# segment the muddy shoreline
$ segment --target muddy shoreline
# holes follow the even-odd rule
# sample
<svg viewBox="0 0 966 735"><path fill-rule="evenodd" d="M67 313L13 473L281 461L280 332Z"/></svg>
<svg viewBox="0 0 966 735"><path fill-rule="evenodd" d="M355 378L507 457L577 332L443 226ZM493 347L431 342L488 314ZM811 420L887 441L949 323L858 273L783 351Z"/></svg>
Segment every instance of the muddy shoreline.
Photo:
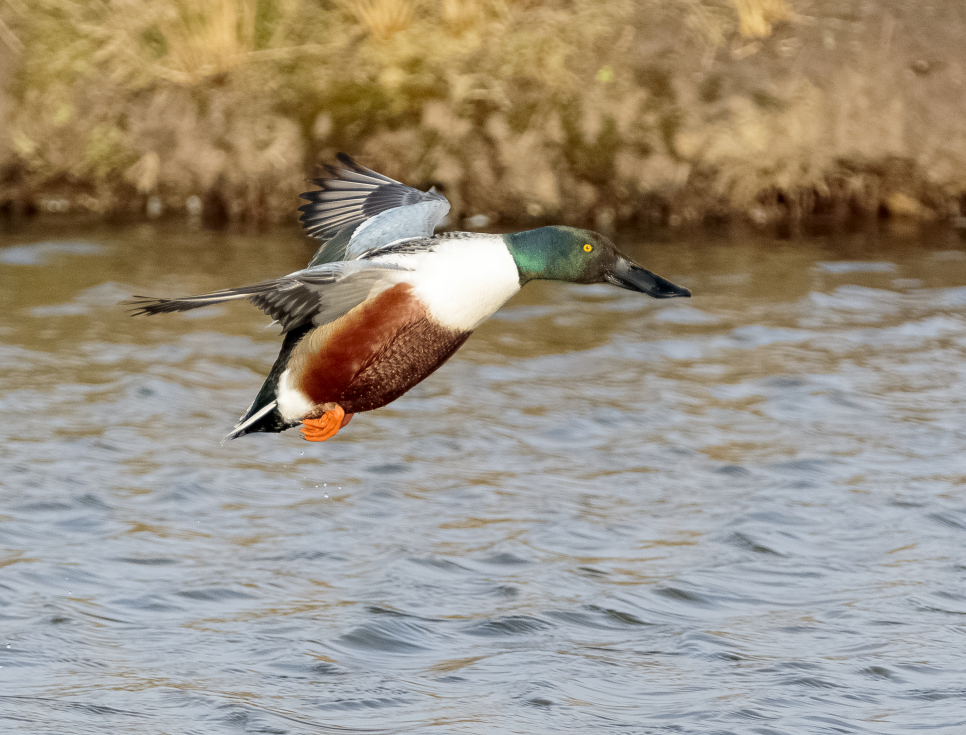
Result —
<svg viewBox="0 0 966 735"><path fill-rule="evenodd" d="M966 7L952 0L914 7L897 0L589 3L567 2L496 3L466 0L431 8L400 0L328 6L247 0L217 0L201 11L173 2L81 6L53 1L45 15L14 2L0 13L0 117L0 214L15 222L36 215L78 214L116 220L189 217L211 227L286 223L318 165L342 149L381 171L419 187L438 186L453 203L453 227L564 222L609 230L626 226L681 227L738 222L783 231L855 229L880 221L966 223L966 58Z"/></svg>

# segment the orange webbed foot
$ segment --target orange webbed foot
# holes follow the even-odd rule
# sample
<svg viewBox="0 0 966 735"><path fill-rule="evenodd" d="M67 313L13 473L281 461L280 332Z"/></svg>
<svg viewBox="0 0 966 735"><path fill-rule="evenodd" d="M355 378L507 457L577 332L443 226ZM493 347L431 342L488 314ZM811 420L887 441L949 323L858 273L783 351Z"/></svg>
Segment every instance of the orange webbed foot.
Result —
<svg viewBox="0 0 966 735"><path fill-rule="evenodd" d="M351 420L352 414L346 414L341 406L335 405L334 407L325 411L320 417L313 419L304 419L300 430L304 438L309 441L324 441L332 437Z"/></svg>

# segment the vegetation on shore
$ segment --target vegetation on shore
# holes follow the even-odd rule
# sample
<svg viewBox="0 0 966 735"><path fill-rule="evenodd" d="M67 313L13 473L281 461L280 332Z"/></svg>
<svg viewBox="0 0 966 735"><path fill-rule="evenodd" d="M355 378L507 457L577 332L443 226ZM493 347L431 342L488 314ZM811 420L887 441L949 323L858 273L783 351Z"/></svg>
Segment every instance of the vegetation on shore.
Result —
<svg viewBox="0 0 966 735"><path fill-rule="evenodd" d="M852 217L962 218L966 208L966 65L960 42L966 34L966 7L958 0L938 0L926 6L893 0L409 0L33 0L9 0L0 11L0 206L9 213L37 209L151 214L197 210L210 220L288 220L307 176L341 149L383 172L411 183L440 186L454 204L455 219L484 214L492 221L562 221L606 228L624 222L677 223L739 217L762 225L820 218L840 223Z"/></svg>

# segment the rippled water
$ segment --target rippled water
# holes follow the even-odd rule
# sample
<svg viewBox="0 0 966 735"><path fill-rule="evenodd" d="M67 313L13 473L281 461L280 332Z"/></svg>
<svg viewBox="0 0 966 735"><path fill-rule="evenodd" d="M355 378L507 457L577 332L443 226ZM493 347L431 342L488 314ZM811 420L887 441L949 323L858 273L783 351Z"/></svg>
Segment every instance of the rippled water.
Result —
<svg viewBox="0 0 966 735"><path fill-rule="evenodd" d="M279 347L275 331L247 304L135 321L114 304L132 293L177 295L259 280L303 267L310 249L294 231L254 237L149 227L77 230L65 228L2 235L0 268L0 731L22 733L585 733L845 733L966 732L966 360L966 246L949 232L905 240L860 235L839 242L688 239L662 244L620 238L623 248L650 268L695 290L692 300L658 301L607 286L532 284L486 324L442 370L391 407L359 416L334 441L310 446L293 431L217 444L253 396Z"/></svg>

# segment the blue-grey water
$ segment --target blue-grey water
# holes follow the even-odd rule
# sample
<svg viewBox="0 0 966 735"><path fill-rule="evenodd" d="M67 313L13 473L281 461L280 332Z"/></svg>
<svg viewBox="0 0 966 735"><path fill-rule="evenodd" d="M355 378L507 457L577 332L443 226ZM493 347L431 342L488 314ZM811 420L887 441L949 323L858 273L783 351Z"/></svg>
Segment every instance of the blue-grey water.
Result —
<svg viewBox="0 0 966 735"><path fill-rule="evenodd" d="M833 240L684 236L663 244L626 233L619 244L646 266L694 290L694 299L658 301L612 287L533 283L481 328L443 369L389 408L359 416L331 442L309 445L294 431L218 444L254 395L278 348L277 328L247 303L134 320L116 302L133 294L182 295L279 276L303 266L312 249L297 233L213 234L172 226L72 227L67 224L0 234L0 732L9 733L680 733L966 733L966 245L953 233L850 235Z"/></svg>

